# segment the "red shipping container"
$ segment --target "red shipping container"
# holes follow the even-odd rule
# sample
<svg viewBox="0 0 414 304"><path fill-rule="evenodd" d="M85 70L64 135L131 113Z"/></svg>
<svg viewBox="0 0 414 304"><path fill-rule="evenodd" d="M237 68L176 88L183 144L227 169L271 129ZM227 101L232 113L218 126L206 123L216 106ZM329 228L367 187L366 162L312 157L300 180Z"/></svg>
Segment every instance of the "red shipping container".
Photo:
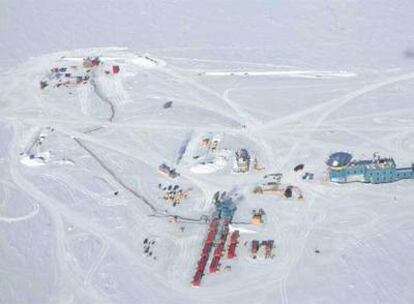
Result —
<svg viewBox="0 0 414 304"><path fill-rule="evenodd" d="M220 258L214 257L210 265L209 272L212 273L217 272Z"/></svg>
<svg viewBox="0 0 414 304"><path fill-rule="evenodd" d="M112 70L113 74L118 74L120 70L120 69L118 65L114 65L113 67L112 65Z"/></svg>

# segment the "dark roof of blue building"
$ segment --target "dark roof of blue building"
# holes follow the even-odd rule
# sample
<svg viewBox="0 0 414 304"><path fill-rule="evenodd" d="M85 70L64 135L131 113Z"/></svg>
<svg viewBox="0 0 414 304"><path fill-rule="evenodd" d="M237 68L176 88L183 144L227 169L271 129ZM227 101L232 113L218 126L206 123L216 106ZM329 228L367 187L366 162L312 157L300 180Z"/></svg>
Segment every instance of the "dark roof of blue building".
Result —
<svg viewBox="0 0 414 304"><path fill-rule="evenodd" d="M347 165L351 162L352 158L352 156L350 153L344 152L337 152L330 155L328 160L326 162L327 165L331 167L342 167Z"/></svg>

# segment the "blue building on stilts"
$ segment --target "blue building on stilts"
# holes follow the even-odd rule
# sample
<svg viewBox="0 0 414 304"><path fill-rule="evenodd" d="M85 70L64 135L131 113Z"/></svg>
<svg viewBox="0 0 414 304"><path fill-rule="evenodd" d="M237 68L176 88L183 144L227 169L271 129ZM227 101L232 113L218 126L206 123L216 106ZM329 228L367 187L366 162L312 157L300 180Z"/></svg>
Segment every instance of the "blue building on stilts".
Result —
<svg viewBox="0 0 414 304"><path fill-rule="evenodd" d="M376 154L374 154L373 160L353 160L351 154L344 152L339 152L332 154L326 162L329 172L329 178L331 182L340 183L358 182L378 184L381 183L389 183L405 179L414 179L414 165L406 168L397 168L393 158L383 158Z"/></svg>

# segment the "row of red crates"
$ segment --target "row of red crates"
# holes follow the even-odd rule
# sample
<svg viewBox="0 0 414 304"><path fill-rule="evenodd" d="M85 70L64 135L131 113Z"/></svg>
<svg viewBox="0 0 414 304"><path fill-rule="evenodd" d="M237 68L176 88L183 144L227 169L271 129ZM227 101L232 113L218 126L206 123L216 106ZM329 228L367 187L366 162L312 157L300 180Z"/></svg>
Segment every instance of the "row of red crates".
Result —
<svg viewBox="0 0 414 304"><path fill-rule="evenodd" d="M265 247L265 258L270 258L271 256L272 250L274 246L274 240L272 240L262 241L261 243L257 240L253 240L252 243L251 252L254 257L256 256L261 245Z"/></svg>
<svg viewBox="0 0 414 304"><path fill-rule="evenodd" d="M214 218L210 223L208 230L207 236L204 243L200 256L200 258L197 264L196 272L193 278L192 285L194 287L199 287L201 282L202 277L207 263L214 239L217 232L218 224L219 223L217 218Z"/></svg>
<svg viewBox="0 0 414 304"><path fill-rule="evenodd" d="M218 224L219 222L217 218L214 218L210 223L208 230L208 233L206 238L205 243L209 243L209 244L213 243L215 236L217 232Z"/></svg>
<svg viewBox="0 0 414 304"><path fill-rule="evenodd" d="M274 245L274 241L273 240L269 240L267 241L263 241L262 244L264 243L265 249L265 258L270 258L271 256L272 250Z"/></svg>
<svg viewBox="0 0 414 304"><path fill-rule="evenodd" d="M234 259L232 258L236 257L235 251L238 243L239 233L239 232L240 231L236 230L231 234L229 248L228 246L227 257L230 259Z"/></svg>
<svg viewBox="0 0 414 304"><path fill-rule="evenodd" d="M214 255L209 268L210 273L214 273L218 271L220 259L221 259L225 244L228 236L230 220L225 219L223 223L222 229L219 242L217 244L214 253Z"/></svg>

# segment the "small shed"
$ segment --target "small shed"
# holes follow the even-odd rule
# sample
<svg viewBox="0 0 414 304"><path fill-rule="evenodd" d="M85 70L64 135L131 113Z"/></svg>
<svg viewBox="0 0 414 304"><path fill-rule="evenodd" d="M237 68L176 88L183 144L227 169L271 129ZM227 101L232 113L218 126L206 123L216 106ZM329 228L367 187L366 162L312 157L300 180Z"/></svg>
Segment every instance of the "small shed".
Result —
<svg viewBox="0 0 414 304"><path fill-rule="evenodd" d="M300 171L304 169L304 164L298 164L298 165L294 167L294 171L296 172Z"/></svg>
<svg viewBox="0 0 414 304"><path fill-rule="evenodd" d="M120 70L120 67L118 65L114 65L113 64L112 69L113 74L118 74Z"/></svg>
<svg viewBox="0 0 414 304"><path fill-rule="evenodd" d="M173 103L172 101L167 101L169 102L164 103L163 108L166 109L171 108Z"/></svg>
<svg viewBox="0 0 414 304"><path fill-rule="evenodd" d="M254 225L259 225L263 223L262 218L263 217L259 214L255 214L252 216L251 223Z"/></svg>

